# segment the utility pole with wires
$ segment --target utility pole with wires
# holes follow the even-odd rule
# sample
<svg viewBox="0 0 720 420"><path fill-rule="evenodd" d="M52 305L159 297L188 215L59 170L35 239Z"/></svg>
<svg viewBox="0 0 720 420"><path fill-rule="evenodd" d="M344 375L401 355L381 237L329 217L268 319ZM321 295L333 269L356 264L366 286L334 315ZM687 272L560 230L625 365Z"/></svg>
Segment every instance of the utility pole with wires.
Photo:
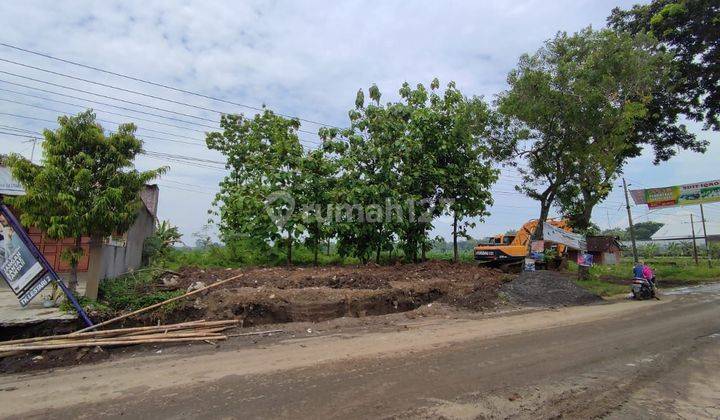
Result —
<svg viewBox="0 0 720 420"><path fill-rule="evenodd" d="M638 263L639 261L636 243L633 223L629 200L627 185L625 178L623 176L623 186L626 204L626 208L628 217L630 238L631 238L632 247L634 262Z"/></svg>
<svg viewBox="0 0 720 420"><path fill-rule="evenodd" d="M708 268L712 267L711 259L712 259L710 246L707 235L706 224L706 220L705 220L703 204L701 202L699 206L700 208L702 225L704 238L706 249L707 256Z"/></svg>
<svg viewBox="0 0 720 420"><path fill-rule="evenodd" d="M693 248L693 255L696 267L699 264L697 248L695 231L694 226L694 217L693 213L690 213L690 219L692 236Z"/></svg>

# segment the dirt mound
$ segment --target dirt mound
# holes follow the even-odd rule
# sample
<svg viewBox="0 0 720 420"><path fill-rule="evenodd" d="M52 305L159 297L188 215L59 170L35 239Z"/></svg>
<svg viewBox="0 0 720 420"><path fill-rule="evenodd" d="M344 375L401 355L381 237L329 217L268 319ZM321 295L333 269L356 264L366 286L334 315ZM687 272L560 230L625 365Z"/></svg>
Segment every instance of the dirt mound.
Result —
<svg viewBox="0 0 720 420"><path fill-rule="evenodd" d="M507 295L511 302L527 306L560 306L579 305L603 301L600 297L575 284L571 279L571 275L547 270L539 271L523 272L514 280L503 285L500 290Z"/></svg>
<svg viewBox="0 0 720 420"><path fill-rule="evenodd" d="M184 289L194 282L201 281L207 284L242 273L243 277L185 304L178 310L166 315L162 322L172 322L188 318L219 319L236 318L242 320L245 326L279 322L318 321L347 316L357 317L407 311L415 309L422 305L436 301L475 310L482 310L494 307L497 301L498 291L506 275L497 270L480 267L474 264L442 261L430 261L420 264L399 264L391 266L380 266L373 264L357 266L301 267L256 267L240 269L208 269L184 268L178 272L172 282L175 288Z"/></svg>

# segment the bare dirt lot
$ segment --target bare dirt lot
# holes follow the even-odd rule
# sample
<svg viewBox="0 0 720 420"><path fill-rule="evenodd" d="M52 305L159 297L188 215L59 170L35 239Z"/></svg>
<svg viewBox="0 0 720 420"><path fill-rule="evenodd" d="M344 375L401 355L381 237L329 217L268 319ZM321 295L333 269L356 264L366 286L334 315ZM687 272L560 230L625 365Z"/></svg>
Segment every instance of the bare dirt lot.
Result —
<svg viewBox="0 0 720 420"><path fill-rule="evenodd" d="M504 302L498 301L498 293L503 282L515 278L496 270L479 267L475 264L453 264L441 261L430 261L425 263L388 266L335 266L331 267L255 268L233 270L185 268L167 282L175 284L177 288L184 289L197 281L208 284L239 274L244 277L185 304L181 311L170 315L175 318L216 319L240 318L245 326L282 322L319 321L341 317L359 317L408 311L433 302L437 302L478 311L493 310Z"/></svg>
<svg viewBox="0 0 720 420"><path fill-rule="evenodd" d="M341 320L334 325L348 325L346 319L359 318L364 326L377 328L393 322L393 315L400 315L402 320L428 316L452 318L462 317L471 318L532 307L558 307L603 302L600 298L575 285L568 276L555 272L533 272L516 276L466 263L454 264L442 261L431 261L426 263L389 266L357 266L306 268L252 268L237 270L188 268L159 277L149 288L185 290L195 283L209 284L242 274L240 278L196 298L183 301L171 311L158 310L113 326L131 326L181 322L191 320L240 319L242 331L249 329L281 329L294 332L301 325L331 320ZM91 363L118 357L127 357L157 350L153 345L89 350L65 349L23 354L0 359L0 373L31 371Z"/></svg>
<svg viewBox="0 0 720 420"><path fill-rule="evenodd" d="M458 310L455 317L432 313L436 305L409 312L370 317L336 319L322 322L285 324L287 332L269 337L243 337L220 344L218 348L197 345L167 348L77 367L0 376L0 405L3 417L18 418L121 418L561 418L717 418L720 384L716 375L720 326L718 312L718 288L663 297L661 301L622 301L614 304L568 307L492 315Z"/></svg>

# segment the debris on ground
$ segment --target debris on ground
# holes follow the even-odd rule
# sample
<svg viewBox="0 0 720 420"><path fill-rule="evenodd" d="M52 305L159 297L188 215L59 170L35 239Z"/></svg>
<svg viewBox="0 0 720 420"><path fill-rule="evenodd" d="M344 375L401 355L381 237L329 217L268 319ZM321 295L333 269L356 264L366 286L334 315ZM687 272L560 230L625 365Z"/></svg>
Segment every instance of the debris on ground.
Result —
<svg viewBox="0 0 720 420"><path fill-rule="evenodd" d="M74 348L106 347L123 346L139 344L173 343L211 340L224 340L228 338L222 332L237 325L238 320L208 321L201 320L177 324L115 329L99 331L75 333L30 338L0 342L0 358L27 352ZM33 360L42 360L42 356L36 356ZM87 350L83 350L81 358Z"/></svg>
<svg viewBox="0 0 720 420"><path fill-rule="evenodd" d="M522 273L513 281L503 284L501 290L508 298L511 303L527 306L542 307L577 305L601 302L601 297L575 284L572 280L572 274L546 270L528 271Z"/></svg>

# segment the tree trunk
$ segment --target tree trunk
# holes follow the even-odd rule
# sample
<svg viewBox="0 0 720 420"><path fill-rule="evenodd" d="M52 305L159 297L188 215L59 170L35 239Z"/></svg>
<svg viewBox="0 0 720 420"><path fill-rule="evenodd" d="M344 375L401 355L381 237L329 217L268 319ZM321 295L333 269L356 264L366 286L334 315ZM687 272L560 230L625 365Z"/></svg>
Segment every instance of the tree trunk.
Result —
<svg viewBox="0 0 720 420"><path fill-rule="evenodd" d="M457 263L459 259L458 249L457 234L457 225L458 221L457 214L456 212L453 212L453 261Z"/></svg>
<svg viewBox="0 0 720 420"><path fill-rule="evenodd" d="M543 224L547 219L549 213L550 207L550 201L541 202L541 209L540 218L538 219L538 223L534 233L532 237L533 240L543 240Z"/></svg>
<svg viewBox="0 0 720 420"><path fill-rule="evenodd" d="M70 262L71 264L71 275L68 287L73 294L76 294L78 282L78 274L79 254L80 250L82 250L82 237L78 235L75 239L75 248L74 250L77 254L73 256Z"/></svg>
<svg viewBox="0 0 720 420"><path fill-rule="evenodd" d="M318 266L318 257L319 245L319 241L316 240L314 243L314 265L317 266Z"/></svg>
<svg viewBox="0 0 720 420"><path fill-rule="evenodd" d="M289 267L292 263L292 239L290 231L288 231L287 242L287 264Z"/></svg>
<svg viewBox="0 0 720 420"><path fill-rule="evenodd" d="M581 280L589 280L590 277L589 272L589 267L585 266L578 266L578 279Z"/></svg>
<svg viewBox="0 0 720 420"><path fill-rule="evenodd" d="M331 252L331 242L329 237L327 240L327 251L326 255L328 255L329 256Z"/></svg>
<svg viewBox="0 0 720 420"><path fill-rule="evenodd" d="M378 242L376 252L376 256L375 261L376 259L376 264L380 264L381 246L381 242Z"/></svg>

